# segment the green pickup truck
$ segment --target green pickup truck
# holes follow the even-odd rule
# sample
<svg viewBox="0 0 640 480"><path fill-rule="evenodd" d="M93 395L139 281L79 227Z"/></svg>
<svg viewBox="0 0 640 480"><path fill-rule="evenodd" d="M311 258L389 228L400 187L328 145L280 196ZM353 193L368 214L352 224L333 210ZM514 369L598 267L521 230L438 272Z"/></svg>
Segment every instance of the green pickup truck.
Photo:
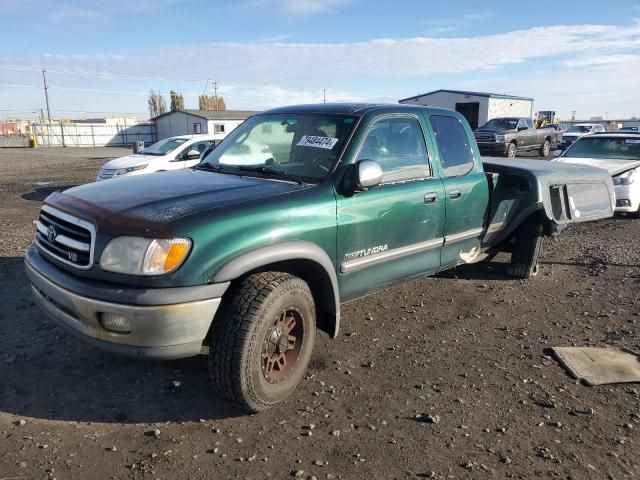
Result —
<svg viewBox="0 0 640 480"><path fill-rule="evenodd" d="M208 345L211 378L218 393L251 411L262 411L286 399L301 379L312 354L317 327L334 338L339 332L341 303L462 264L483 261L501 251L512 252L507 272L516 279L535 276L542 238L558 234L567 224L612 216L614 192L610 174L600 169L539 161L496 159L482 161L472 132L463 117L452 111L416 105L293 105L252 116L203 157L195 168L83 185L49 196L42 207L33 244L26 253L26 270L37 305L60 326L100 348L132 356L168 359L197 355Z"/></svg>

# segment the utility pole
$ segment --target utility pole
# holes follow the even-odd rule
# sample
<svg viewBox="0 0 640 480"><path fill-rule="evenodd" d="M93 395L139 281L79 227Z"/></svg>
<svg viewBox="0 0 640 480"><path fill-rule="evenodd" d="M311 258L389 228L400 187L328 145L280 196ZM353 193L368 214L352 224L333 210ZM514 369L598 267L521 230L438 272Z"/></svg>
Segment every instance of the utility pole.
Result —
<svg viewBox="0 0 640 480"><path fill-rule="evenodd" d="M46 80L46 71L44 68L42 71L43 76L44 90L45 95L46 103L48 118L49 123L51 123L51 118L49 101L48 92L48 88Z"/></svg>
<svg viewBox="0 0 640 480"><path fill-rule="evenodd" d="M214 88L214 96L215 106L215 110L218 110L219 108L217 91L218 87L218 82L214 80L213 84Z"/></svg>
<svg viewBox="0 0 640 480"><path fill-rule="evenodd" d="M323 91L323 103L327 104L326 103L326 88L324 88Z"/></svg>

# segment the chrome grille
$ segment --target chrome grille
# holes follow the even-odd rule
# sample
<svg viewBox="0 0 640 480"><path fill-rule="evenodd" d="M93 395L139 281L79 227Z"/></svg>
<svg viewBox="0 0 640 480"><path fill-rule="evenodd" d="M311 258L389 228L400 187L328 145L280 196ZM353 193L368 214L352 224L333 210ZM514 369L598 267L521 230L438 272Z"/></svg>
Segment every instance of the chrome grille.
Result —
<svg viewBox="0 0 640 480"><path fill-rule="evenodd" d="M98 174L97 179L98 180L105 180L110 178L114 176L117 170L118 169L101 168Z"/></svg>
<svg viewBox="0 0 640 480"><path fill-rule="evenodd" d="M93 225L85 221L46 205L41 208L40 216L36 222L37 233L36 231L35 242L39 250L61 262L79 269L88 269L92 267L95 236L95 229Z"/></svg>
<svg viewBox="0 0 640 480"><path fill-rule="evenodd" d="M478 133L474 135L477 142L489 143L495 143L496 139L494 134Z"/></svg>

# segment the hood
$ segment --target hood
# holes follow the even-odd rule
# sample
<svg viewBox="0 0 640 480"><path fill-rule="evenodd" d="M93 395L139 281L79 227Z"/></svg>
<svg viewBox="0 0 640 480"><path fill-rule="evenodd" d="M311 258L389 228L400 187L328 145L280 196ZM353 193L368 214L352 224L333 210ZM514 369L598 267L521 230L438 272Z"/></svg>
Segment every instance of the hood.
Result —
<svg viewBox="0 0 640 480"><path fill-rule="evenodd" d="M243 177L198 170L188 169L137 176L116 178L107 182L100 182L83 185L61 192L56 192L45 199L46 203L92 222L101 230L113 233L139 235L152 234L170 236L170 222L186 215L249 201L255 202L274 196L313 187L308 185L302 185L261 178Z"/></svg>
<svg viewBox="0 0 640 480"><path fill-rule="evenodd" d="M117 158L110 161L104 164L102 168L115 169L125 168L130 167L137 165L141 163L153 161L158 159L163 158L163 156L159 156L139 154L133 154L123 157Z"/></svg>
<svg viewBox="0 0 640 480"><path fill-rule="evenodd" d="M637 167L640 167L640 161L609 159L583 158L559 157L554 161L565 163L591 166L607 170L611 176L615 176Z"/></svg>

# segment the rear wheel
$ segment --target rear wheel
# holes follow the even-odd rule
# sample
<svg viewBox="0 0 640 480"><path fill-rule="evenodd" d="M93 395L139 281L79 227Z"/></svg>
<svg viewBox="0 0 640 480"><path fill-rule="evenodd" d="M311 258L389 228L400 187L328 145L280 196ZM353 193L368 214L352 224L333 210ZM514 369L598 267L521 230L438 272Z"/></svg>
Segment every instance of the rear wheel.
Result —
<svg viewBox="0 0 640 480"><path fill-rule="evenodd" d="M281 272L264 272L247 277L231 291L229 297L225 299L213 323L209 361L210 374L215 390L221 395L251 412L264 411L285 400L293 391L305 373L314 346L315 334L315 307L313 297L307 283L295 276Z"/></svg>
<svg viewBox="0 0 640 480"><path fill-rule="evenodd" d="M539 153L540 157L545 157L549 156L551 147L551 142L547 139L540 148Z"/></svg>
<svg viewBox="0 0 640 480"><path fill-rule="evenodd" d="M506 151L506 156L509 158L515 158L516 156L517 151L517 147L515 143L513 143L513 142L509 144Z"/></svg>
<svg viewBox="0 0 640 480"><path fill-rule="evenodd" d="M516 230L514 242L512 248L511 262L507 269L507 273L514 278L523 279L531 278L537 275L538 271L538 261L539 255L543 242L543 225L539 222L531 219L526 221Z"/></svg>

